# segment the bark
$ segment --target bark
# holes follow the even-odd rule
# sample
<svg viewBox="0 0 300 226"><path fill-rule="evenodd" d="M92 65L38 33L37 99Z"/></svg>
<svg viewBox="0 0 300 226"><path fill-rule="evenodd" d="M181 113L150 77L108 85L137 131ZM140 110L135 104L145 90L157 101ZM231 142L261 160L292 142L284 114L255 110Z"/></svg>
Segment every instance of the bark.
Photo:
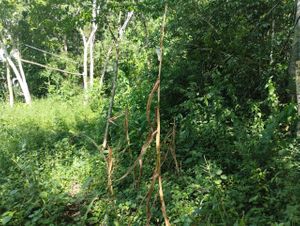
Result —
<svg viewBox="0 0 300 226"><path fill-rule="evenodd" d="M9 64L6 65L7 71L7 81L9 96L9 103L12 108L14 104L14 96L12 86L11 74L9 66Z"/></svg>

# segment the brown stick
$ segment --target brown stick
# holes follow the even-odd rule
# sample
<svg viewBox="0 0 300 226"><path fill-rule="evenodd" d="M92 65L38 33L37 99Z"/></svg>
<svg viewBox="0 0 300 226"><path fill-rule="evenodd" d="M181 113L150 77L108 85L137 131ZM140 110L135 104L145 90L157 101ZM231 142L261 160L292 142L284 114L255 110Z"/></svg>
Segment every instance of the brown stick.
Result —
<svg viewBox="0 0 300 226"><path fill-rule="evenodd" d="M170 225L166 210L166 206L164 198L161 175L161 145L160 136L161 132L160 111L160 85L162 68L163 48L163 44L165 29L167 9L167 4L165 8L161 30L160 47L160 51L158 52L159 66L158 78L149 96L147 107L147 119L149 124L151 125L150 116L150 108L153 96L155 91L157 91L157 97L156 120L156 126L157 124L156 132L157 130L156 137L156 167L155 167L150 188L147 195L146 211L147 213L147 226L150 225L151 215L151 210L150 203L156 180L158 177L159 189L159 194L161 205L161 209L164 219L166 226L170 226Z"/></svg>
<svg viewBox="0 0 300 226"><path fill-rule="evenodd" d="M134 163L121 178L120 178L115 181L120 181L124 179L130 174L132 170L134 170L137 165L138 165L140 160L142 159L148 148L152 142L156 133L156 131L152 132L154 133L148 134L148 137L145 143L142 147L141 151L137 159L136 159Z"/></svg>
<svg viewBox="0 0 300 226"><path fill-rule="evenodd" d="M146 115L148 123L152 130L153 130L153 126L150 118L151 106L151 105L153 98L154 94L158 89L160 85L160 81L158 78L152 89L149 95L146 108Z"/></svg>
<svg viewBox="0 0 300 226"><path fill-rule="evenodd" d="M128 108L126 108L125 113L124 127L125 129L125 135L127 143L127 145L131 161L133 161L133 156L131 148L131 143L129 133L129 112ZM135 170L133 170L133 179L136 186L136 187L138 186L138 182L136 181L136 177Z"/></svg>
<svg viewBox="0 0 300 226"><path fill-rule="evenodd" d="M107 163L107 168L108 180L107 184L108 188L108 190L111 196L115 195L114 194L112 180L113 164L113 152L111 147L108 147L109 153L108 152Z"/></svg>
<svg viewBox="0 0 300 226"><path fill-rule="evenodd" d="M150 226L151 216L152 218L151 209L151 199L154 188L155 183L157 178L158 177L156 168L155 168L152 178L151 182L150 187L147 194L146 207L147 221L146 225L149 226Z"/></svg>
<svg viewBox="0 0 300 226"><path fill-rule="evenodd" d="M161 209L165 222L165 226L170 226L170 223L167 215L166 208L166 204L165 204L163 191L161 175L161 152L160 135L161 131L160 114L160 85L162 68L163 56L163 44L165 32L166 19L167 11L168 8L166 3L165 8L165 10L163 18L163 21L161 29L160 50L160 54L159 59L160 62L159 65L159 69L158 78L159 84L157 92L157 111L156 116L157 114L157 129L156 140L156 144L157 164L156 162L157 167L156 168L158 177L159 187L159 193L161 205Z"/></svg>

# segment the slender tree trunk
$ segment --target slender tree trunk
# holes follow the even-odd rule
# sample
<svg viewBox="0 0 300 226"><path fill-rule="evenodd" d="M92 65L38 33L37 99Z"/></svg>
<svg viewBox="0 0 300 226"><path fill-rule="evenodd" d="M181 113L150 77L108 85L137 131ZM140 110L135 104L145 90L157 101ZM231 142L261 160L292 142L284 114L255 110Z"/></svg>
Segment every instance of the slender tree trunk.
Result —
<svg viewBox="0 0 300 226"><path fill-rule="evenodd" d="M22 77L22 76L19 71L15 64L10 57L6 54L6 59L9 65L12 69L20 85L20 87L24 95L26 105L27 104L31 104L31 98L28 87L26 81L24 84Z"/></svg>
<svg viewBox="0 0 300 226"><path fill-rule="evenodd" d="M275 35L275 20L274 17L272 21L271 36L271 44L270 59L270 65L273 65L274 61L274 51Z"/></svg>
<svg viewBox="0 0 300 226"><path fill-rule="evenodd" d="M116 52L116 56L114 70L115 71L113 81L111 96L110 103L108 111L106 124L102 146L104 150L107 146L108 138L109 127L110 123L110 119L112 115L112 111L114 103L115 95L116 91L118 74L119 66L119 44L121 41L124 33L129 22L133 15L133 12L128 12L127 17L124 23L118 30L118 36L117 38L113 37L114 39Z"/></svg>
<svg viewBox="0 0 300 226"><path fill-rule="evenodd" d="M12 87L12 83L10 69L8 62L6 66L7 71L6 76L7 74L7 81L9 96L9 103L12 108L14 104L14 96Z"/></svg>
<svg viewBox="0 0 300 226"><path fill-rule="evenodd" d="M67 41L67 37L65 34L63 37L63 50L66 54L68 51L68 46Z"/></svg>
<svg viewBox="0 0 300 226"><path fill-rule="evenodd" d="M300 0L296 0L297 6L296 16L295 23L294 39L292 55L291 60L291 72L295 77L296 89L296 93L298 109L298 114L300 117L300 20L299 22L300 14ZM300 121L298 121L297 128L297 137L300 137Z"/></svg>
<svg viewBox="0 0 300 226"><path fill-rule="evenodd" d="M84 47L83 64L83 84L85 95L85 101L87 101L87 94L89 86L88 83L88 62L89 48L97 30L97 25L95 25L88 38L86 38L86 37L83 30L81 28L80 31L82 38ZM91 58L93 62L94 58L93 57L93 49L95 48L90 49L90 54L92 54ZM93 64L91 69L91 65L90 67L90 70L94 71L94 63L91 64ZM92 80L94 75L92 71ZM90 72L91 74L91 71Z"/></svg>
<svg viewBox="0 0 300 226"><path fill-rule="evenodd" d="M84 69L83 74L83 81L84 91L87 92L88 88L88 76L87 78L88 70L88 47L86 44L84 47L84 52L83 65Z"/></svg>
<svg viewBox="0 0 300 226"><path fill-rule="evenodd" d="M15 54L15 58L18 64L19 71L21 75L22 79L22 82L24 87L23 94L24 94L25 102L29 104L31 103L31 97L28 86L25 75L22 64L21 60L21 56L19 51L17 49L17 53Z"/></svg>
<svg viewBox="0 0 300 226"><path fill-rule="evenodd" d="M88 41L87 41L84 33L83 30L80 30L80 31L82 38L84 47L83 64L83 85L84 91L86 94L88 87L88 80L87 76L88 70Z"/></svg>
<svg viewBox="0 0 300 226"><path fill-rule="evenodd" d="M94 46L96 35L97 26L96 22L97 12L97 0L93 0L92 18L92 29L90 45L90 72L89 70L90 76L90 88L92 88L94 84Z"/></svg>
<svg viewBox="0 0 300 226"><path fill-rule="evenodd" d="M93 88L94 82L94 42L95 38L94 36L90 44L90 68L89 72L90 76L89 80L90 84L90 88Z"/></svg>
<svg viewBox="0 0 300 226"><path fill-rule="evenodd" d="M108 112L107 117L106 125L104 135L103 145L102 143L103 148L106 148L107 146L108 135L110 122L110 119L112 115L112 111L114 103L115 95L117 86L117 82L119 66L119 47L117 42L116 45L116 56L114 68L113 86L112 87L110 103Z"/></svg>

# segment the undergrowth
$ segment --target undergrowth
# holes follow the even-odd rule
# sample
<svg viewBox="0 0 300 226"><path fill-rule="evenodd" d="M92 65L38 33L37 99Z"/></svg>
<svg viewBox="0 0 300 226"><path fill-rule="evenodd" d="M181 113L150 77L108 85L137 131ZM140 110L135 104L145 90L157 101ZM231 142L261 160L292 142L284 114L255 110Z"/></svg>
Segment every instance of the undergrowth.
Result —
<svg viewBox="0 0 300 226"><path fill-rule="evenodd" d="M137 183L138 169L131 173L122 181L116 180L124 174L138 155L145 134L131 129L135 122L129 118L129 126L132 145L126 149L125 135L113 141L114 162L113 181L115 196L111 198L107 190L106 152L102 156L93 143L100 143L103 124L103 116L75 99L67 102L49 99L35 101L31 107L19 105L12 109L6 106L1 105L0 128L0 167L1 171L0 184L0 208L2 225L100 225L144 225L146 221L145 200L150 184L150 179L153 166L154 147L150 147L144 158L143 176ZM277 116L271 120L260 118L260 114L256 111L246 127L242 127L238 119L232 123L227 120L235 118L232 113L224 114L221 118L213 117L208 118L195 112L189 116L194 119L182 120L176 136L176 149L180 172L175 174L175 164L168 148L170 140L166 139L162 145L163 159L162 167L165 198L170 222L175 225L298 225L300 221L300 189L296 182L300 179L300 166L299 143L292 137L281 132L283 124L288 127L293 121L293 106L288 106L278 112ZM154 195L152 204L152 225L163 225L163 219L160 212L158 197ZM116 120L112 133L124 134L123 118Z"/></svg>

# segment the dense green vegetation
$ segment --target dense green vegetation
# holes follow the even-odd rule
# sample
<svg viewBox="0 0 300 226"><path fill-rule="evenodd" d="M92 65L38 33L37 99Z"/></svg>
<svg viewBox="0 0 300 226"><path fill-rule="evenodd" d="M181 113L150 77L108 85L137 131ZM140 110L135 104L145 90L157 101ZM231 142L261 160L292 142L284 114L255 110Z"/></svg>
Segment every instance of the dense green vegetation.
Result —
<svg viewBox="0 0 300 226"><path fill-rule="evenodd" d="M22 86L13 86L15 101L13 108L8 104L9 94L6 75L7 59L0 62L0 225L166 225L168 219L171 225L263 225L281 226L300 225L300 143L297 137L297 111L295 82L291 73L293 41L295 25L295 0L177 0L167 1L151 0L143 1L17 0L1 0L0 5L0 47L8 52L7 56L17 61L11 53L15 48L19 50L23 59L46 66L22 63L33 102L29 104L23 103ZM96 24L97 28L94 43L94 83L83 91L84 63L84 46L81 34L88 38ZM102 145L108 121L107 145ZM98 14L93 18L93 2L97 4ZM163 21L165 5L168 5L165 27ZM161 83L155 82L161 65ZM128 22L123 34L121 28L127 18ZM111 95L114 85L116 89L115 96ZM105 75L102 86L101 79L104 71ZM128 17L129 12L133 12L133 18ZM108 113L112 105L112 115ZM162 202L161 188L164 195Z"/></svg>

